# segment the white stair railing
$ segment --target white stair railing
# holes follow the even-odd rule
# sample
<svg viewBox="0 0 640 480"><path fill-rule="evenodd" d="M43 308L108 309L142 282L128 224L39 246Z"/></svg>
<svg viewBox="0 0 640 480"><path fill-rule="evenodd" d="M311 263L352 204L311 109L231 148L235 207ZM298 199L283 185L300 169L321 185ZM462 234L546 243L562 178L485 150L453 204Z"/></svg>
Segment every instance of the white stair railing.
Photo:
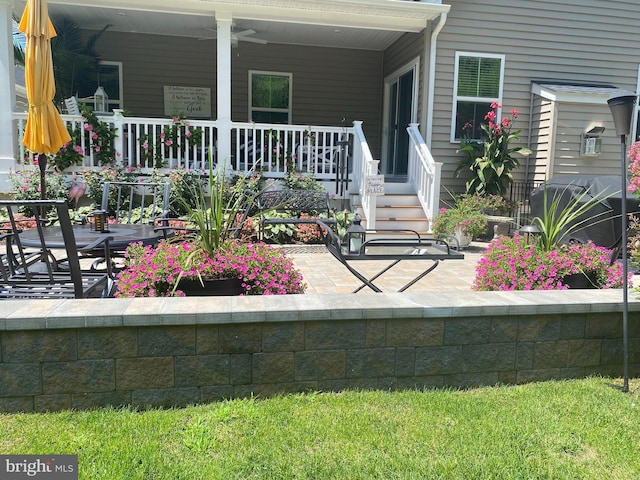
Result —
<svg viewBox="0 0 640 480"><path fill-rule="evenodd" d="M440 183L442 163L435 162L428 147L418 129L418 124L412 123L407 128L410 140L409 178L415 189L420 202L427 218L430 232L434 220L438 212L439 205Z"/></svg>
<svg viewBox="0 0 640 480"><path fill-rule="evenodd" d="M376 175L378 172L378 165L379 161L373 159L369 146L363 131L361 121L353 121L354 129L354 172L358 172L355 179L358 190L361 200L363 213L366 219L366 226L367 230L376 230L376 220L377 196L367 194L365 187L365 178L369 175Z"/></svg>

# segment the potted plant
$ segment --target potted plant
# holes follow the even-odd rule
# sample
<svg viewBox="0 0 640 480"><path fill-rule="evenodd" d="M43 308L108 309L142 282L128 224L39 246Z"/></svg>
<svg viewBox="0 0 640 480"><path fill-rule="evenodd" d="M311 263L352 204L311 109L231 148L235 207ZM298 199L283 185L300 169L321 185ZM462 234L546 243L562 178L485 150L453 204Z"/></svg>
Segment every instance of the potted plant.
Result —
<svg viewBox="0 0 640 480"><path fill-rule="evenodd" d="M282 250L260 243L242 242L239 237L247 213L254 203L257 194L246 189L245 179L238 179L232 188L226 180L223 169L219 169L214 175L210 161L209 176L205 185L199 185L189 197L191 203L185 202L187 228L177 229L180 234L153 247L134 244L127 249L125 269L119 274L117 296L181 296L195 291L200 295L219 295L222 287L225 295L232 291L238 294L268 294L303 293L305 289L302 277ZM221 279L225 285L220 287Z"/></svg>
<svg viewBox="0 0 640 480"><path fill-rule="evenodd" d="M201 295L264 295L304 293L306 286L300 273L282 250L262 243L249 243L236 240L227 242L211 256L205 254L199 245L188 239L178 241L162 240L157 246L143 245L139 243L130 245L127 250L126 268L118 274L116 297L151 297ZM214 284L215 288L204 288L208 284ZM220 280L224 280L223 285L216 285Z"/></svg>
<svg viewBox="0 0 640 480"><path fill-rule="evenodd" d="M432 229L433 233L439 236L450 236L455 238L459 247L463 248L467 247L471 243L472 239L486 232L487 226L487 216L478 210L467 209L459 206L455 206L451 208L441 208L437 216L434 221Z"/></svg>
<svg viewBox="0 0 640 480"><path fill-rule="evenodd" d="M463 248L468 246L473 238L475 238L486 233L488 225L487 218L483 210L494 204L498 204L498 197L492 198L484 197L477 194L469 194L455 195L450 193L453 199L453 204L447 207L440 209L434 221L432 228L433 233L439 236L449 236L454 237L459 247Z"/></svg>
<svg viewBox="0 0 640 480"><path fill-rule="evenodd" d="M539 233L533 241L529 241L523 236L516 234L513 238L501 237L491 242L477 265L474 290L521 290L587 288L621 288L623 271L621 264L614 261L610 250L592 243L563 243L570 234L587 223L593 223L599 221L587 215L590 209L596 204L608 197L600 194L591 195L588 190L567 204L563 209L558 208L561 194L552 199L547 198L546 187L544 193L544 216L534 218L532 224L537 227Z"/></svg>

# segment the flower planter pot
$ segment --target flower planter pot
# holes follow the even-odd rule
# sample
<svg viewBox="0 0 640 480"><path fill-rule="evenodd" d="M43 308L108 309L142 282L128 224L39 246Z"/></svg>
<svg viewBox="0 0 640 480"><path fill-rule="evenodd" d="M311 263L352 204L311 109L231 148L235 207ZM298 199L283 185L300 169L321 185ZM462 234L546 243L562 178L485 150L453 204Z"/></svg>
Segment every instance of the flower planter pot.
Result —
<svg viewBox="0 0 640 480"><path fill-rule="evenodd" d="M564 276L561 280L563 284L569 287L569 289L593 289L597 288L595 278L594 272L588 272L584 273L579 273L571 274Z"/></svg>
<svg viewBox="0 0 640 480"><path fill-rule="evenodd" d="M460 229L456 229L455 233L455 237L457 240L458 244L461 249L463 248L467 248L471 243L472 239L472 237L464 234Z"/></svg>
<svg viewBox="0 0 640 480"><path fill-rule="evenodd" d="M235 278L230 278L226 279L203 279L204 287L198 279L181 280L178 286L178 290L181 290L187 296L238 296L245 292L241 279Z"/></svg>

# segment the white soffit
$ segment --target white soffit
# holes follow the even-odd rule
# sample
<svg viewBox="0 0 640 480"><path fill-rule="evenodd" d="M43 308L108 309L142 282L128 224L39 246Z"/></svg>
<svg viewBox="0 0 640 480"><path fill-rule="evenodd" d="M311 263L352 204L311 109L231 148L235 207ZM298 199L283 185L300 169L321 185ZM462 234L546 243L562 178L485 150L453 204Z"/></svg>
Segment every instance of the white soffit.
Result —
<svg viewBox="0 0 640 480"><path fill-rule="evenodd" d="M558 82L548 82L536 81L532 83L532 93L554 102L567 103L607 104L607 99L615 94L628 93L627 90L621 89L613 85L604 85Z"/></svg>

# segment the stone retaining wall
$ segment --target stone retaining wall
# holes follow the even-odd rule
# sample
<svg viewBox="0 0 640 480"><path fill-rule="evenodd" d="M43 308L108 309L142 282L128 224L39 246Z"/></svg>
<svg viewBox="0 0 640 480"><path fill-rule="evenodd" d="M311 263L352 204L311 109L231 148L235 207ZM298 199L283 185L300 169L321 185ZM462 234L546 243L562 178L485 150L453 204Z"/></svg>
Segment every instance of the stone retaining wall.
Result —
<svg viewBox="0 0 640 480"><path fill-rule="evenodd" d="M622 376L621 290L613 291L520 292L516 293L478 292L459 298L460 294L383 294L264 297L45 301L3 302L8 307L0 317L0 411L33 411L88 408L107 405L178 406L229 398L313 390L461 387L580 377L595 374ZM629 308L630 360L632 376L640 373L640 304L632 300Z"/></svg>

